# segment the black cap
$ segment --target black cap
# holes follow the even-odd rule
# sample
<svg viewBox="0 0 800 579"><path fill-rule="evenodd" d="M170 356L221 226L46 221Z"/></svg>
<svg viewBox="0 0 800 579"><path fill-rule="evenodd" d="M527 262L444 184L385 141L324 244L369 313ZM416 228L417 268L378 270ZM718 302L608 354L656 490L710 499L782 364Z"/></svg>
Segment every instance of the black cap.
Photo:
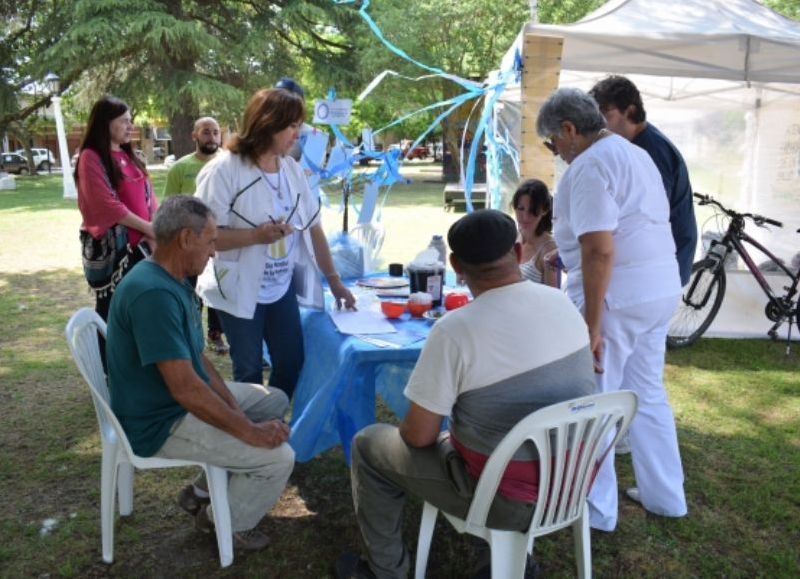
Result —
<svg viewBox="0 0 800 579"><path fill-rule="evenodd" d="M291 78L287 77L282 77L274 86L274 88L281 88L289 91L298 95L302 98L304 98L304 91L302 87L295 81Z"/></svg>
<svg viewBox="0 0 800 579"><path fill-rule="evenodd" d="M501 211L489 209L475 211L461 218L450 227L448 234L448 245L458 260L468 264L478 265L495 261L512 250L517 238L517 228L513 219Z"/></svg>

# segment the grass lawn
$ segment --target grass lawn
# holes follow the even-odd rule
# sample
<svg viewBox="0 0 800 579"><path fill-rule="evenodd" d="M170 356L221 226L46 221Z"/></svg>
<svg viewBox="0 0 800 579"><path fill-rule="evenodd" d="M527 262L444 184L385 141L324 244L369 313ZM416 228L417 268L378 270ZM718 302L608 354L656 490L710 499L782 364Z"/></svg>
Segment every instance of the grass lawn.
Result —
<svg viewBox="0 0 800 579"><path fill-rule="evenodd" d="M219 570L214 537L199 535L173 499L192 472L187 470L149 471L136 476L134 514L117 522L114 565L101 563L99 505L100 447L95 416L86 388L69 356L63 336L64 325L75 308L94 305L81 275L77 234L80 218L74 201L63 201L58 177L20 177L18 191L0 191L0 319L4 320L0 343L0 493L5 507L0 512L0 577L330 577L335 556L358 545L347 470L338 449L296 467L284 496L262 525L274 544L264 552L237 556L233 568ZM701 340L694 348L669 353L665 378L676 415L686 477L690 516L676 520L654 517L621 496L618 531L592 534L593 567L597 577L798 577L800 570L800 365L796 351L789 359L783 355L784 345L763 341ZM433 182L438 166L413 162L414 184L395 187L382 212L388 230L383 259L406 263L425 246L433 233L444 233L456 216L441 209L442 184ZM429 567L429 577L466 577L475 561L476 544L441 523L434 538ZM568 530L537 540L535 555L547 577L574 576L573 542ZM407 510L406 536L413 550L419 519L419 505L413 502ZM629 456L618 458L620 489L634 484ZM323 211L327 229L334 230L342 224L335 208ZM155 190L163 188L164 172L154 172ZM49 518L55 521L50 532L42 532ZM219 357L224 375L230 367Z"/></svg>

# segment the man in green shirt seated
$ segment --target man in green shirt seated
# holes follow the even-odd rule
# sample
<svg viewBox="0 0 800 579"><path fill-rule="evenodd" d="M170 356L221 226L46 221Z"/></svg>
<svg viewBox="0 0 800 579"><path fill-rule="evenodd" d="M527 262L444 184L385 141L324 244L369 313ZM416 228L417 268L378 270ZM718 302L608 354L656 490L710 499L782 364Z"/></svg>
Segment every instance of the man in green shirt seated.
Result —
<svg viewBox="0 0 800 579"><path fill-rule="evenodd" d="M195 121L192 133L192 139L195 144L195 152L182 157L174 163L168 172L163 194L165 198L172 195L181 194L194 195L196 187L196 177L204 165L215 157L221 145L221 134L218 122L213 117L203 117ZM207 316L208 324L208 339L209 347L217 353L222 354L227 352L228 348L222 337L223 333L219 317L214 309L209 307ZM195 285L197 277L193 277L190 281Z"/></svg>
<svg viewBox="0 0 800 579"><path fill-rule="evenodd" d="M294 452L288 444L289 428L282 420L289 402L282 390L257 385L224 381L203 352L203 337L199 306L195 293L187 278L199 274L216 250L217 223L210 209L195 197L181 195L168 198L159 209L153 221L157 247L151 258L139 263L118 286L109 312L107 350L111 406L125 431L136 455L205 461L226 468L230 474L228 492L235 547L253 550L265 547L270 540L256 527L282 494L294 464ZM213 526L205 480L202 475L179 494L179 505L195 516L197 528L210 532Z"/></svg>

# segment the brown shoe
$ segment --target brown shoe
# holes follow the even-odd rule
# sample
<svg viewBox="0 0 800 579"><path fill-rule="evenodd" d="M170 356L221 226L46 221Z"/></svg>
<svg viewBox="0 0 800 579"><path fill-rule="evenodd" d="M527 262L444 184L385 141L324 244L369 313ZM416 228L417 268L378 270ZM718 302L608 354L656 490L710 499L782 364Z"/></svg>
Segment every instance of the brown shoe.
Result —
<svg viewBox="0 0 800 579"><path fill-rule="evenodd" d="M228 346L223 340L221 332L217 331L209 331L208 334L208 348L212 351L216 353L221 355L226 353L230 350Z"/></svg>
<svg viewBox="0 0 800 579"><path fill-rule="evenodd" d="M245 531L237 532L233 534L233 540L234 548L239 550L254 551L260 550L268 546L271 542L269 537L257 528L255 528Z"/></svg>
<svg viewBox="0 0 800 579"><path fill-rule="evenodd" d="M210 517L208 512L209 504L202 504L195 517L195 528L200 531L206 534L210 534L215 532L214 520Z"/></svg>
<svg viewBox="0 0 800 579"><path fill-rule="evenodd" d="M181 490L177 498L177 503L181 508L192 516L196 516L200 510L202 505L210 503L210 497L200 497L196 495L192 484L189 484Z"/></svg>

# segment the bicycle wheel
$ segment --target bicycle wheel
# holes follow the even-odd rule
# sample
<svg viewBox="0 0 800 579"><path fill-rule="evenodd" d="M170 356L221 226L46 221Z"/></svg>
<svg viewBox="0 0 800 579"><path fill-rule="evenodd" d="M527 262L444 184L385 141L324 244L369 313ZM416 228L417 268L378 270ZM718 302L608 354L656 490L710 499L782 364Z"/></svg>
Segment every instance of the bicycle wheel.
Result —
<svg viewBox="0 0 800 579"><path fill-rule="evenodd" d="M683 289L683 293L677 309L670 322L667 337L667 345L672 348L686 347L695 343L710 325L718 312L725 294L726 284L725 270L721 267L715 272L715 263L709 260L704 260L695 263L692 268L692 274L688 283Z"/></svg>

